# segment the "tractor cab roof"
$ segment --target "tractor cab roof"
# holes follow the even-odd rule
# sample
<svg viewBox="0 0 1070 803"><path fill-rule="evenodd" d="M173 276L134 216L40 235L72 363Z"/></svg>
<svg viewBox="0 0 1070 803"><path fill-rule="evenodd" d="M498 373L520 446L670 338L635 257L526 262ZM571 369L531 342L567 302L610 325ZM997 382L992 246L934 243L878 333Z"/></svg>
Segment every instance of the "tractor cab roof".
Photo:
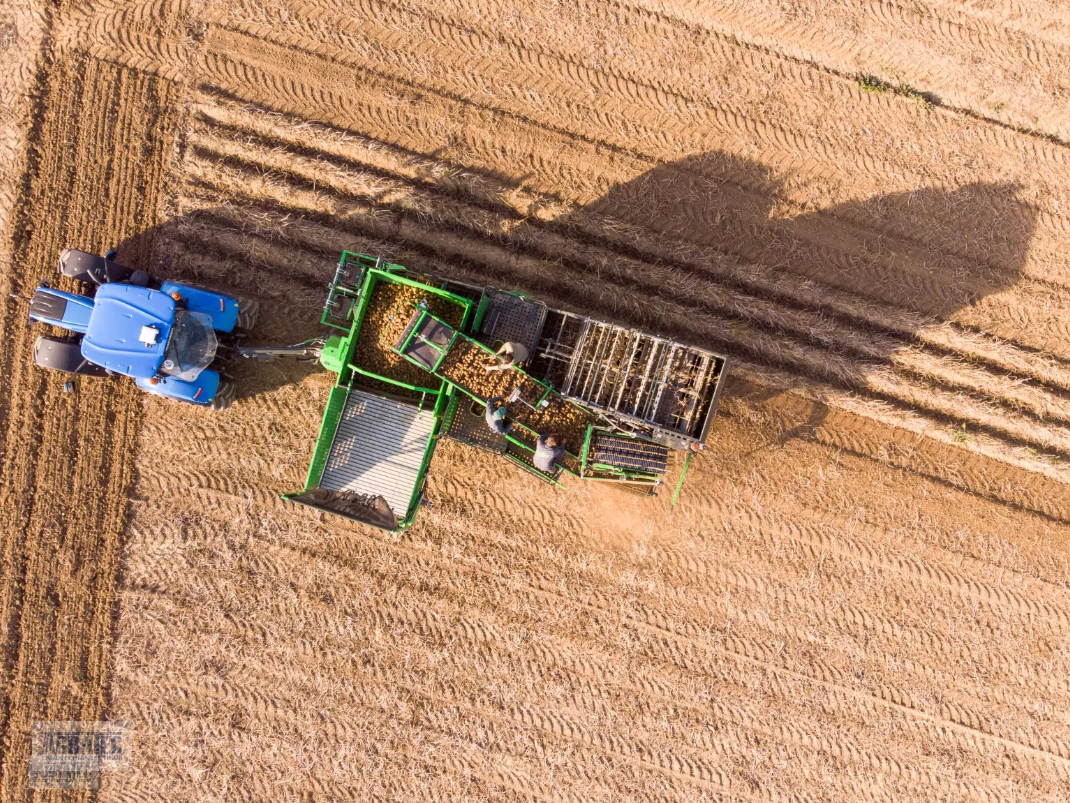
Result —
<svg viewBox="0 0 1070 803"><path fill-rule="evenodd" d="M91 362L115 372L139 378L150 378L156 374L162 362L169 335L175 319L175 302L170 296L162 292L126 284L105 284L98 289L94 301L94 309L81 345L82 355Z"/></svg>

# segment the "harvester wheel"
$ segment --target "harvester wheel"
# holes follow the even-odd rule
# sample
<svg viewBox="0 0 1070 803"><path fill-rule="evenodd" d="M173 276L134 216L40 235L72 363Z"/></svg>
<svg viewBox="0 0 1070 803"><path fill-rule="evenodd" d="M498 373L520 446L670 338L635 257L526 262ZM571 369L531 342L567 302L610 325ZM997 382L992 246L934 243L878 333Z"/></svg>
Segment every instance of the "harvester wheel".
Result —
<svg viewBox="0 0 1070 803"><path fill-rule="evenodd" d="M210 405L213 410L219 411L223 411L229 408L235 397L236 393L236 387L234 383L227 379L221 378L215 395Z"/></svg>
<svg viewBox="0 0 1070 803"><path fill-rule="evenodd" d="M238 307L237 327L246 331L251 331L255 326L259 312L259 303L255 300L242 297L237 297Z"/></svg>

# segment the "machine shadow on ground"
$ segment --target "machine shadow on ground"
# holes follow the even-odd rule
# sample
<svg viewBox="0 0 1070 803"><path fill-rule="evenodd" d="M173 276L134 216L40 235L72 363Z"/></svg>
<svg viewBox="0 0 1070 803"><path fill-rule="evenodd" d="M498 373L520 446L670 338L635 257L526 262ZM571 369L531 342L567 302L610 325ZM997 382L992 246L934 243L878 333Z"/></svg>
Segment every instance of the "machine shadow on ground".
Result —
<svg viewBox="0 0 1070 803"><path fill-rule="evenodd" d="M793 287L832 288L908 311L912 320L938 320L1015 284L1021 275L1034 228L1035 210L1020 201L1014 184L971 183L952 190L930 189L881 195L804 213L786 202L782 180L759 163L716 151L661 166L613 188L574 216L602 217L657 234L663 243L706 250L741 265L738 279L696 266L700 259L677 264L659 254L639 254L644 261L669 265L684 278L684 288L660 287L656 295L681 307L725 317L725 310L685 288L691 280L709 282L745 296L757 296L790 314L793 306L804 316L822 312L791 298ZM239 231L210 209L166 222L118 244L119 260L166 278L188 281L262 300L261 319L245 345L296 343L321 334L320 314L337 253L326 245L307 254L304 268L258 254L264 243ZM749 346L745 337L690 331L685 317L672 324L641 303L600 309L577 299L584 312L733 356L798 372L799 368ZM261 394L306 378L317 367L282 359L269 364L235 359L224 368L238 384L238 397ZM568 305L568 297L550 298L537 275L502 280L494 264L463 259L465 270L485 281ZM847 387L890 359L894 353L855 359L846 343L839 355L849 367L839 381ZM807 331L778 331L774 326L743 319L739 326L807 346ZM649 277L613 279L622 291L643 299L651 295ZM338 225L360 249L360 222L339 218ZM570 214L548 225L574 236L578 223ZM503 236L500 246L523 251L527 246ZM802 438L822 423L813 419L797 431ZM389 258L398 259L411 244L401 240ZM845 325L865 336L867 325L847 319ZM764 280L765 289L756 287L744 274ZM900 337L881 337L902 347L907 341ZM231 245L221 249L218 242L228 237Z"/></svg>
<svg viewBox="0 0 1070 803"><path fill-rule="evenodd" d="M1016 284L1022 273L1035 224L1036 210L1019 200L1015 184L976 182L952 190L928 189L869 197L801 214L783 201L783 184L771 170L755 162L716 151L658 167L634 180L614 186L605 196L585 207L584 214L594 213L659 234L665 240L711 249L736 259L749 274L771 279L777 287L773 294L685 266L695 278L720 283L746 294L759 296L790 309L789 284L830 287L911 312L913 318L936 321ZM689 342L768 364L768 355L747 352L738 339L721 342L697 342L685 332L665 332ZM855 361L852 370L857 380L893 356L893 352ZM785 433L785 438L806 437L822 424L823 414ZM759 401L780 395L780 390L744 391L740 385L725 390ZM806 335L785 331L784 339L806 342ZM864 333L867 327L849 323Z"/></svg>

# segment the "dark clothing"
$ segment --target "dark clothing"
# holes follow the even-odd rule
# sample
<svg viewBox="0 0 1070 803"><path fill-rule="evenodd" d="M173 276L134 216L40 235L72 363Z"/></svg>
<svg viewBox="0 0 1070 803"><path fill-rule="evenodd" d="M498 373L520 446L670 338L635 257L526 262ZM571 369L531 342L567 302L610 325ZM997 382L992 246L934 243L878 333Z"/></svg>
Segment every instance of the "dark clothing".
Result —
<svg viewBox="0 0 1070 803"><path fill-rule="evenodd" d="M512 430L513 423L502 419L498 419L494 418L495 407L496 403L502 400L502 395L488 400L486 404L486 409L485 416L488 426L495 432L501 434L506 434Z"/></svg>
<svg viewBox="0 0 1070 803"><path fill-rule="evenodd" d="M565 451L563 447L559 445L552 446L546 443L546 435L541 435L537 440L536 445L536 449L533 460L535 467L544 472L551 473L555 470L553 464Z"/></svg>

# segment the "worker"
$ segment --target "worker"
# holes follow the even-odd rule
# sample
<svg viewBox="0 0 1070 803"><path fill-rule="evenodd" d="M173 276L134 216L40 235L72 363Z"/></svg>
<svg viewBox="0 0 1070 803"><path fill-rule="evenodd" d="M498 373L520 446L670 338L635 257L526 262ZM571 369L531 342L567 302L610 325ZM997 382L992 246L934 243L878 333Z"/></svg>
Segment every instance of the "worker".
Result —
<svg viewBox="0 0 1070 803"><path fill-rule="evenodd" d="M539 436L536 442L536 448L533 460L535 467L546 473L552 473L554 469L554 463L564 452L564 439L557 432Z"/></svg>
<svg viewBox="0 0 1070 803"><path fill-rule="evenodd" d="M510 432L513 426L513 422L506 420L508 412L506 407L503 402L499 407L499 404L503 398L501 395L488 400L486 403L485 417L489 427L495 432L504 435Z"/></svg>
<svg viewBox="0 0 1070 803"><path fill-rule="evenodd" d="M528 359L529 355L528 347L520 343L512 341L506 341L499 349L495 355L497 362L485 366L485 371L505 370L516 367Z"/></svg>

